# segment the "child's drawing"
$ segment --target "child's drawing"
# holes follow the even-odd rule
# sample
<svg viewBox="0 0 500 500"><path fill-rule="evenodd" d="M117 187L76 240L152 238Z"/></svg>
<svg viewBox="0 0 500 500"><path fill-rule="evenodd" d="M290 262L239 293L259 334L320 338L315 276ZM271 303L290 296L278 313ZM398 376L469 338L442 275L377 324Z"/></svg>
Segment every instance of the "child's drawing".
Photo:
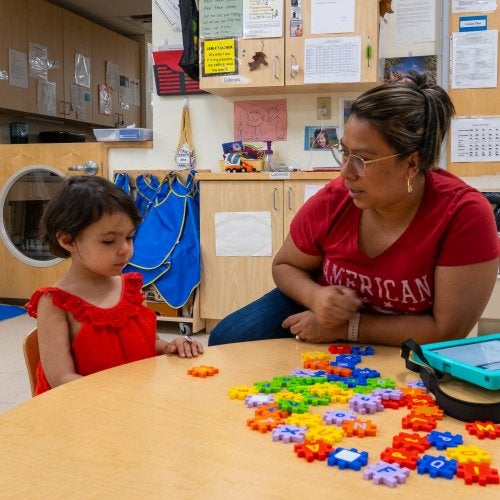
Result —
<svg viewBox="0 0 500 500"><path fill-rule="evenodd" d="M286 140L287 132L287 101L284 99L266 100L234 101L234 140L239 141L269 141Z"/></svg>

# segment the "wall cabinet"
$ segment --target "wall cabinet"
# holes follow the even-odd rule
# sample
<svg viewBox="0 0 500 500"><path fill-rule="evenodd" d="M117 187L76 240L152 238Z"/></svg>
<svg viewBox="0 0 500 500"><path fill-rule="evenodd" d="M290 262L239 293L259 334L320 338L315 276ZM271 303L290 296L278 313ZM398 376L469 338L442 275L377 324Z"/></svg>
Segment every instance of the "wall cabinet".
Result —
<svg viewBox="0 0 500 500"><path fill-rule="evenodd" d="M215 322L264 294L275 286L271 274L272 259L279 249L287 234L290 222L293 216L303 203L306 196L325 184L339 174L326 172L314 173L286 173L286 179L272 179L269 173L241 174L211 173L197 175L200 185L200 232L202 263L202 281L200 287L200 316L207 320L207 330L211 322ZM216 256L216 246L217 230L215 226L215 214L221 212L269 212L271 217L271 238L272 256Z"/></svg>
<svg viewBox="0 0 500 500"><path fill-rule="evenodd" d="M355 26L353 33L331 33L311 34L311 0L302 0L299 10L303 26L303 36L292 36L292 16L298 10L291 7L291 0L284 0L284 19L283 23L284 33L281 38L249 39L238 38L236 55L238 72L234 75L200 76L200 87L211 93L221 95L242 95L291 92L350 91L363 91L379 82L377 75L379 14L379 0L355 0ZM360 36L361 46L359 56L361 75L360 81L352 83L304 83L304 66L307 40L318 39L333 39L339 37L356 37ZM327 64L347 64L335 52L322 49L322 55L326 58L319 64L323 67ZM250 71L249 66L253 56L262 51L266 56L267 65L261 64L255 71ZM371 57L369 62L366 55L369 43L371 48ZM199 56L203 59L203 47ZM204 62L200 59L200 68Z"/></svg>
<svg viewBox="0 0 500 500"><path fill-rule="evenodd" d="M24 112L28 111L28 94L26 88L19 87L15 85L11 74L9 78L9 57L10 49L26 54L26 0L3 0L1 5L0 24L0 108L9 109ZM14 18L17 22L12 22Z"/></svg>
<svg viewBox="0 0 500 500"><path fill-rule="evenodd" d="M101 126L120 126L134 123L140 127L140 107L138 88L120 100L120 83L113 89L110 115L103 113L99 108L99 84L106 84L106 63L114 62L119 72L116 81L122 80L127 87L140 81L140 47L139 43L43 0L2 0L2 14L0 18L0 108L54 117ZM9 72L9 49L13 49L26 56L28 89L12 85L14 79L5 77ZM30 59L30 48L38 48L45 56L47 62L46 83L36 77L37 59ZM46 105L51 99L55 100L55 106ZM55 88L55 92L45 92L50 87Z"/></svg>

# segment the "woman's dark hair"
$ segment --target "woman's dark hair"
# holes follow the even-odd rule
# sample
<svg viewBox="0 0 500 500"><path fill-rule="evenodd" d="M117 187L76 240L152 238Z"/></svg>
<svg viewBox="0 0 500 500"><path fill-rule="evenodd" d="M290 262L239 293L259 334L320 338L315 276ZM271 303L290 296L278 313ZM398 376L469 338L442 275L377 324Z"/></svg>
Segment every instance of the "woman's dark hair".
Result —
<svg viewBox="0 0 500 500"><path fill-rule="evenodd" d="M50 250L55 256L63 258L69 257L70 253L58 244L58 237L63 233L69 236L72 241L86 228L99 220L102 216L121 212L129 216L135 228L141 222L141 218L131 197L111 182L101 177L94 176L90 177L75 176L66 178L62 183L58 191L48 204L41 219L41 227L43 240L47 243Z"/></svg>
<svg viewBox="0 0 500 500"><path fill-rule="evenodd" d="M441 145L449 130L455 111L452 101L444 89L430 81L427 75L409 70L399 81L379 86L364 93L353 102L350 111L350 115L370 121L377 129L384 139L386 143L402 156L408 155L415 151L419 151L421 160L420 170L425 171L433 169L439 160Z"/></svg>

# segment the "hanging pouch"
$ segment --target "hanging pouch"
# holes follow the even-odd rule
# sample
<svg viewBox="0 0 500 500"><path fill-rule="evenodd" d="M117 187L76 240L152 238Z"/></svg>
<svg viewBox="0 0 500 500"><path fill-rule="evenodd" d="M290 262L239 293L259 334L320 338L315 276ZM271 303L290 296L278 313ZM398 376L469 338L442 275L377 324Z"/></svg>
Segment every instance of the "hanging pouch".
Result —
<svg viewBox="0 0 500 500"><path fill-rule="evenodd" d="M448 415L454 418L465 422L484 421L500 422L500 403L498 400L498 391L491 391L492 399L496 399L496 402L488 403L480 403L462 400L452 396L444 391L440 385L443 378L444 374L435 368L431 367L419 344L412 339L409 339L402 344L401 357L405 360L406 368L419 374L425 386L435 397L437 405Z"/></svg>

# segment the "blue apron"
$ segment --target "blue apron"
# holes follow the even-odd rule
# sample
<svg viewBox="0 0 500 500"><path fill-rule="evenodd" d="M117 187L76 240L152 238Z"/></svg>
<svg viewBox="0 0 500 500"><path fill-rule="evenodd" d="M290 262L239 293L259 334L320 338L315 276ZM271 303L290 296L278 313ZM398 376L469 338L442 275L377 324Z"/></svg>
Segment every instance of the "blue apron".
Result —
<svg viewBox="0 0 500 500"><path fill-rule="evenodd" d="M179 308L185 304L200 281L199 194L193 171L191 170L184 184L172 173L160 184L156 198L137 230L134 240L134 253L128 265L124 268L124 272L136 271L143 275L144 286L154 284L162 298L170 307Z"/></svg>

